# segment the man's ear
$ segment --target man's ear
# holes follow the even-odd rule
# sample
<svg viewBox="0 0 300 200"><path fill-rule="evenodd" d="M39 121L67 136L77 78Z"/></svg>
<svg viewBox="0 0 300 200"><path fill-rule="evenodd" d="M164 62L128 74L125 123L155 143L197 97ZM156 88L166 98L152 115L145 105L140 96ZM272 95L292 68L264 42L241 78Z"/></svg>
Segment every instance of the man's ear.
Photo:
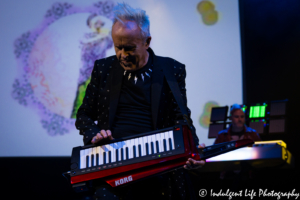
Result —
<svg viewBox="0 0 300 200"><path fill-rule="evenodd" d="M146 40L146 47L148 48L150 45L151 39L152 39L150 35Z"/></svg>

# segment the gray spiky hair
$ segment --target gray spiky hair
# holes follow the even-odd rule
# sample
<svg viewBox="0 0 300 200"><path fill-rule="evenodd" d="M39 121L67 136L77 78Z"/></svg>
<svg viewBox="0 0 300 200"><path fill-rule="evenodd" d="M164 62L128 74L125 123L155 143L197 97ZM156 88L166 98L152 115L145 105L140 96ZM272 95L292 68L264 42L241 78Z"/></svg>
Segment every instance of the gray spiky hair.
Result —
<svg viewBox="0 0 300 200"><path fill-rule="evenodd" d="M114 8L114 15L113 24L114 24L118 21L124 24L123 20L128 20L136 22L136 23L140 29L143 38L146 39L150 36L150 23L149 18L145 11L138 8L136 9L133 8L126 3L122 2L124 3L118 3Z"/></svg>

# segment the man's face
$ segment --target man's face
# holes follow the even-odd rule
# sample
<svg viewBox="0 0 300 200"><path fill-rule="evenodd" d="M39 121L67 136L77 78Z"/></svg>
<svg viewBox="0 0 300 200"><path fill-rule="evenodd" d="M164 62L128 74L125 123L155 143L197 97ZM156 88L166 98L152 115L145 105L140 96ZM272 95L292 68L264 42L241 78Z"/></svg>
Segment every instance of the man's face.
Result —
<svg viewBox="0 0 300 200"><path fill-rule="evenodd" d="M244 127L245 121L245 115L243 111L239 109L235 110L232 114L231 118L232 122L232 126L235 128L240 128Z"/></svg>
<svg viewBox="0 0 300 200"><path fill-rule="evenodd" d="M147 40L143 39L141 33L140 29L135 22L123 20L124 24L118 21L113 25L112 30L112 37L114 44L116 55L122 67L127 71L134 71L138 69L143 67L147 63L148 59L148 54L147 50L151 41L151 37L147 38Z"/></svg>

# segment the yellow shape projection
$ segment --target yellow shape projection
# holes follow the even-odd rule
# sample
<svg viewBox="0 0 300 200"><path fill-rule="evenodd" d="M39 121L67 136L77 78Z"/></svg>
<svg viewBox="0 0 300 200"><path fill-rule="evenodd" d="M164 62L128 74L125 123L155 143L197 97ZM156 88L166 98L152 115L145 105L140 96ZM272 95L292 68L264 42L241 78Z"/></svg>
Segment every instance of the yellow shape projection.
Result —
<svg viewBox="0 0 300 200"><path fill-rule="evenodd" d="M211 25L215 24L218 20L218 13L215 9L215 5L211 2L209 1L205 1L205 0L198 3L197 8L198 11L202 17L202 19L203 23L207 25Z"/></svg>
<svg viewBox="0 0 300 200"><path fill-rule="evenodd" d="M204 128L208 128L210 123L210 119L212 107L218 107L219 105L218 103L213 101L208 101L210 102L207 102L204 106L203 112L199 119L199 121L200 125Z"/></svg>

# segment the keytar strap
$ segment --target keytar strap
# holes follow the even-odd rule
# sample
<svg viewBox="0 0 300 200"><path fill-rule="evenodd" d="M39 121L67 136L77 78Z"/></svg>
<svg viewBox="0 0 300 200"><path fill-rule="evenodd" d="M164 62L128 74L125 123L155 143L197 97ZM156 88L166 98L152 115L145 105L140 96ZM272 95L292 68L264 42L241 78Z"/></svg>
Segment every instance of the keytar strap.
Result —
<svg viewBox="0 0 300 200"><path fill-rule="evenodd" d="M198 144L199 142L199 140L196 134L196 131L191 119L187 111L187 108L184 103L180 90L178 83L174 75L171 70L169 70L164 67L163 71L166 78L168 84L178 105L183 115L183 119L187 122L188 126L192 133L195 143ZM167 63L162 66L169 66Z"/></svg>

